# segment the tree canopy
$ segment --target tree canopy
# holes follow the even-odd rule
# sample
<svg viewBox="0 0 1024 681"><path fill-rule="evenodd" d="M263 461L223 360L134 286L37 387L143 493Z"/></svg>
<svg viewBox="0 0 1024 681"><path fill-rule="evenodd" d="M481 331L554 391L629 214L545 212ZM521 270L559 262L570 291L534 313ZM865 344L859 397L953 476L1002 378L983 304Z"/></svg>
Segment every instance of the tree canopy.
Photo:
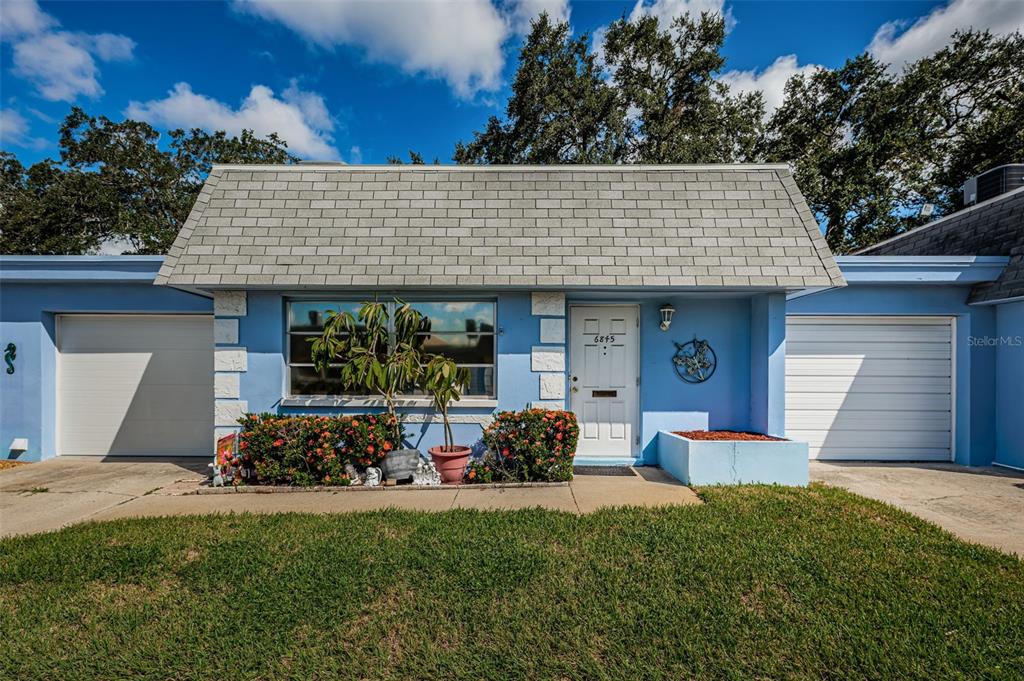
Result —
<svg viewBox="0 0 1024 681"><path fill-rule="evenodd" d="M247 129L238 136L228 136L224 131L209 133L199 129L169 131L165 139L149 124L132 120L115 122L105 117L92 117L75 106L60 127L60 161L48 159L26 168L10 153L0 151L0 252L27 254L71 254L95 252L107 242L122 244L126 251L138 254L164 254L186 219L213 163L286 163L298 160L288 152L286 143L274 134L261 139Z"/></svg>

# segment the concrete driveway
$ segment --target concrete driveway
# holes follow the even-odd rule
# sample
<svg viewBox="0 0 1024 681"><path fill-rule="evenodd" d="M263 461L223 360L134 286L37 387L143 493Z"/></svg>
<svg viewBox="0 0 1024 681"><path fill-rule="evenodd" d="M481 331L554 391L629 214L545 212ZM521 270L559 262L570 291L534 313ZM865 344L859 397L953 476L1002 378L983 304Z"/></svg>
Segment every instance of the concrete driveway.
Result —
<svg viewBox="0 0 1024 681"><path fill-rule="evenodd" d="M584 514L609 505L657 506L701 503L694 492L657 468L636 469L636 475L610 477L580 474L569 485L522 488L491 488L472 486L425 489L397 488L313 492L197 494L200 484L206 477L206 460L167 461L57 457L48 461L0 471L0 536L41 532L88 520L237 512L267 513L286 512L331 513L397 508L440 512L451 508L502 509L540 507Z"/></svg>
<svg viewBox="0 0 1024 681"><path fill-rule="evenodd" d="M855 493L894 505L936 524L966 540L989 546L1024 557L1024 475L1008 469L992 467L965 467L951 464L834 462L811 461L811 479L847 489Z"/></svg>
<svg viewBox="0 0 1024 681"><path fill-rule="evenodd" d="M47 531L92 518L98 514L154 493L172 490L179 484L192 485L205 478L206 459L161 460L120 458L107 460L85 457L59 457L40 463L34 463L0 471L0 536Z"/></svg>

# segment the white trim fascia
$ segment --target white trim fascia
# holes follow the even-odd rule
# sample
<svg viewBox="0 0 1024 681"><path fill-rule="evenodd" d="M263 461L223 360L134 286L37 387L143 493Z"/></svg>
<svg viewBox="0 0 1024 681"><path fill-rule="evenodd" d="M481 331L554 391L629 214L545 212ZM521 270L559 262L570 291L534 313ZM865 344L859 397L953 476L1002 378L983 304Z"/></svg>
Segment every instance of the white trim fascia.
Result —
<svg viewBox="0 0 1024 681"><path fill-rule="evenodd" d="M942 284L970 284L994 281L1000 276L1010 260L1009 256L889 256L879 255L863 256L836 256L837 263L849 284L899 284L903 283Z"/></svg>
<svg viewBox="0 0 1024 681"><path fill-rule="evenodd" d="M803 289L787 294L786 298L787 302L808 296L846 287L829 286L831 287L820 287Z"/></svg>

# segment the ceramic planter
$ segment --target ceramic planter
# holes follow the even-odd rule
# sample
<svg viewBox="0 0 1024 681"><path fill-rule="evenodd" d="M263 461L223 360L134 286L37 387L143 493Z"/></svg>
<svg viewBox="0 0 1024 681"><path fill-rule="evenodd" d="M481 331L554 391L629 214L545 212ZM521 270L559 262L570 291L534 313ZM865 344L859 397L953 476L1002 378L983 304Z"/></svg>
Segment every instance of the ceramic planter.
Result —
<svg viewBox="0 0 1024 681"><path fill-rule="evenodd" d="M433 447L428 450L444 484L461 484L472 449L468 447L456 445L449 450L441 446Z"/></svg>
<svg viewBox="0 0 1024 681"><path fill-rule="evenodd" d="M418 468L421 453L416 449L400 449L389 452L379 464L384 478L398 481L411 479Z"/></svg>

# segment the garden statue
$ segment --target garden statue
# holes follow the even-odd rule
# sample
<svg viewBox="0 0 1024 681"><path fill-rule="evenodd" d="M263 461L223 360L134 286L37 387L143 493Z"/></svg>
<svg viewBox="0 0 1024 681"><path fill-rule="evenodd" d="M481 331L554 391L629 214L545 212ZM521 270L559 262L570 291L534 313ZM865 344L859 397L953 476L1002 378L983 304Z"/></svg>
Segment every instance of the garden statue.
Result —
<svg viewBox="0 0 1024 681"><path fill-rule="evenodd" d="M213 469L212 487L224 487L224 479L221 472L221 467L217 462L217 458L215 454L214 463L208 464L209 468Z"/></svg>
<svg viewBox="0 0 1024 681"><path fill-rule="evenodd" d="M350 486L358 486L363 484L363 480L355 467L351 464L345 464L345 471L349 478L350 482Z"/></svg>
<svg viewBox="0 0 1024 681"><path fill-rule="evenodd" d="M413 476L413 484L433 486L441 484L441 478L433 462L421 460L418 465L417 469Z"/></svg>
<svg viewBox="0 0 1024 681"><path fill-rule="evenodd" d="M375 487L380 485L382 477L381 470L375 467L367 467L365 474L365 478L364 485L368 487Z"/></svg>

